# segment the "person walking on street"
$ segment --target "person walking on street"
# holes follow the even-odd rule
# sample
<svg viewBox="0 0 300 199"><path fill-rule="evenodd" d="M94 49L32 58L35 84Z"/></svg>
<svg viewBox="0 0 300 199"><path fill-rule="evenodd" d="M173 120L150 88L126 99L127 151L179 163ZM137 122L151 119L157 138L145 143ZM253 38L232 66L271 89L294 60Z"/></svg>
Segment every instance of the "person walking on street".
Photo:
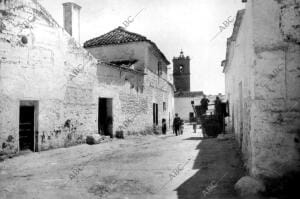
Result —
<svg viewBox="0 0 300 199"><path fill-rule="evenodd" d="M175 131L176 136L178 136L180 128L181 120L179 116L178 117L178 112L177 114L176 112L175 117L173 121L173 131Z"/></svg>
<svg viewBox="0 0 300 199"><path fill-rule="evenodd" d="M184 124L183 120L181 118L180 123L180 135L182 135L183 134Z"/></svg>
<svg viewBox="0 0 300 199"><path fill-rule="evenodd" d="M224 129L224 112L223 108L224 109L222 105L223 104L219 97L217 95L215 102L215 114L219 124L220 124L221 128L222 133Z"/></svg>
<svg viewBox="0 0 300 199"><path fill-rule="evenodd" d="M219 97L217 95L215 102L213 103L215 103L214 107L215 105L214 113L217 117L217 118L219 121L222 116L222 103Z"/></svg>
<svg viewBox="0 0 300 199"><path fill-rule="evenodd" d="M201 106L200 104L201 110L201 115L205 114L208 109L209 99L207 99L205 95L204 96L201 100L200 102Z"/></svg>
<svg viewBox="0 0 300 199"><path fill-rule="evenodd" d="M195 122L193 122L193 133L196 133L197 123Z"/></svg>

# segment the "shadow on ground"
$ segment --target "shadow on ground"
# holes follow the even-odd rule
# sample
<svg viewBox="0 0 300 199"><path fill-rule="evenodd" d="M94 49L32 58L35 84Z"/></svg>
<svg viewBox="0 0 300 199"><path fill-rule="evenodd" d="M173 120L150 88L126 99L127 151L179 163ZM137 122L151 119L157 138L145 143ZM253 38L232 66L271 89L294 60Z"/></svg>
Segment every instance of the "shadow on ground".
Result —
<svg viewBox="0 0 300 199"><path fill-rule="evenodd" d="M239 198L235 192L234 188L234 184L238 181L239 178L243 176L245 172L242 165L241 157L239 153L239 149L234 139L224 140L217 140L216 138L204 139L197 137L190 137L185 140L192 140L199 141L197 148L199 152L194 162L193 169L197 169L199 171L196 174L187 180L176 189L178 197L178 199L189 199L216 198L220 199Z"/></svg>
<svg viewBox="0 0 300 199"><path fill-rule="evenodd" d="M188 138L183 140L204 140L206 138L200 137L192 137Z"/></svg>

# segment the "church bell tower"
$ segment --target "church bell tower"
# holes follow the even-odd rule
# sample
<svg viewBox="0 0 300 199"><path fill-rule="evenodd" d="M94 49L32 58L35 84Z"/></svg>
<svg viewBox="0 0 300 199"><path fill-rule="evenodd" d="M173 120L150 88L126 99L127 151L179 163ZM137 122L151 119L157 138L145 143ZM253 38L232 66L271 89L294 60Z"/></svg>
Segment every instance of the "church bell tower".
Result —
<svg viewBox="0 0 300 199"><path fill-rule="evenodd" d="M185 57L182 50L181 51L179 57L174 57L173 60L173 77L174 83L176 90L176 92L181 91L190 91L190 60L189 56L187 56Z"/></svg>

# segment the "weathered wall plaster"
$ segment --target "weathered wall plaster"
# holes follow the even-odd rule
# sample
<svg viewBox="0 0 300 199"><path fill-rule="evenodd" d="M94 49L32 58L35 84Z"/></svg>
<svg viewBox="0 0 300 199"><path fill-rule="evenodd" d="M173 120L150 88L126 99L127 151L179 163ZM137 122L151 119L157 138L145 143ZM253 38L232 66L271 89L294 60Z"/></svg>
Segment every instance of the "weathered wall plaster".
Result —
<svg viewBox="0 0 300 199"><path fill-rule="evenodd" d="M283 174L298 168L299 164L299 151L300 107L299 103L300 99L300 80L299 76L300 72L299 29L300 22L299 17L299 1L282 1L268 0L264 1L254 0L246 3L246 10L236 40L230 42L228 47L229 57L227 60L227 64L224 70L226 78L226 95L230 102L231 117L230 121L242 149L245 160L245 164L253 176L272 177Z"/></svg>

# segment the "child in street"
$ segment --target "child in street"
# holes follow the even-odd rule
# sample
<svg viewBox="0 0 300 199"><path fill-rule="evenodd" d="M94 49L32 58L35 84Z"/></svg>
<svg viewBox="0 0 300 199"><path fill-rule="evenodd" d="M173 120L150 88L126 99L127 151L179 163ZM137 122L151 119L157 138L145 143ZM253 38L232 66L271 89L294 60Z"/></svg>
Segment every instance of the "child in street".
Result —
<svg viewBox="0 0 300 199"><path fill-rule="evenodd" d="M183 120L181 118L180 123L180 135L182 135L183 134L184 124Z"/></svg>
<svg viewBox="0 0 300 199"><path fill-rule="evenodd" d="M162 121L162 134L164 134L165 136L167 128L166 122L166 119L163 118Z"/></svg>

